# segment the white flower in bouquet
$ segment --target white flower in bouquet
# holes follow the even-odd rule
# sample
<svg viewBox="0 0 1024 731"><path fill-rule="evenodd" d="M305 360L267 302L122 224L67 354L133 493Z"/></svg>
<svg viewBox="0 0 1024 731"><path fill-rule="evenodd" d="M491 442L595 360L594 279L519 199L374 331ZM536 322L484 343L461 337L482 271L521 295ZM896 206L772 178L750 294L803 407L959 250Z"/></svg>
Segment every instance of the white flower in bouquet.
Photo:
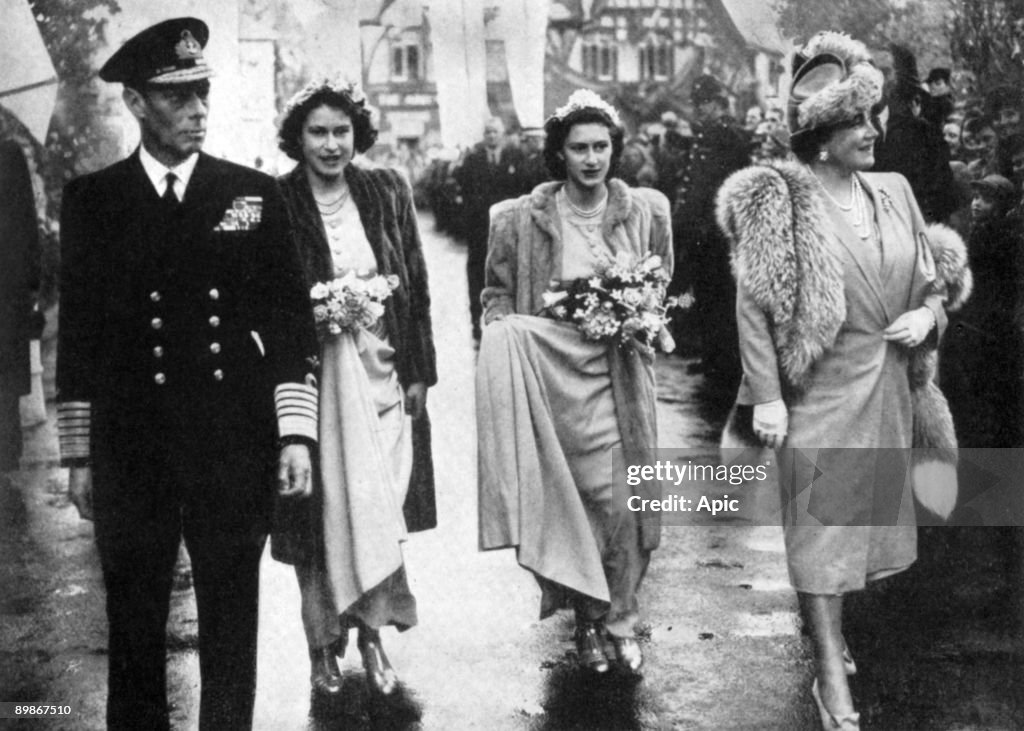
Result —
<svg viewBox="0 0 1024 731"><path fill-rule="evenodd" d="M321 331L335 336L345 332L355 333L361 328L372 328L385 312L384 302L399 285L399 280L395 275L362 277L351 271L329 282L318 282L310 290L314 319Z"/></svg>
<svg viewBox="0 0 1024 731"><path fill-rule="evenodd" d="M544 312L556 319L574 323L585 339L615 343L625 347L636 341L648 343L665 341L661 336L668 321L668 311L676 306L676 299L666 297L669 275L662 267L663 262L660 256L650 255L638 259L627 252L621 252L596 276L577 280L571 283L566 290L545 292L543 296Z"/></svg>

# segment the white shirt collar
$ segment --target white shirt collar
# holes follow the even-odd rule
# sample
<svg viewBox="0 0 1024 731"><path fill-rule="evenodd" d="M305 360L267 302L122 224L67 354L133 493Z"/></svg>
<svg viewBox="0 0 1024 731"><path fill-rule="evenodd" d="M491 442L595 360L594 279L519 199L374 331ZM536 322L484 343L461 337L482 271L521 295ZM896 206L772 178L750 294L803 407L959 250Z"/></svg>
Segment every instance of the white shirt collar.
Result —
<svg viewBox="0 0 1024 731"><path fill-rule="evenodd" d="M183 200L187 186L198 160L198 153L194 153L176 167L169 168L154 158L146 149L144 145L140 145L140 161L147 175L159 196L163 195L166 182L166 177L168 172L174 173L176 177L175 186L175 192L179 200Z"/></svg>

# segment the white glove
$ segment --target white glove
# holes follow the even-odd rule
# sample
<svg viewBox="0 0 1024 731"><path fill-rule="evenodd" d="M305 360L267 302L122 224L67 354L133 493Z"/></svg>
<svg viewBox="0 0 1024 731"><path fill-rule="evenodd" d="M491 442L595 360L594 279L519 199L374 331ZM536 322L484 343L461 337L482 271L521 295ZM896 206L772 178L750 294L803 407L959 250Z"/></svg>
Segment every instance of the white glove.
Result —
<svg viewBox="0 0 1024 731"><path fill-rule="evenodd" d="M774 449L781 446L786 436L788 428L788 412L784 402L780 399L765 403L754 405L752 423L754 433L765 445Z"/></svg>

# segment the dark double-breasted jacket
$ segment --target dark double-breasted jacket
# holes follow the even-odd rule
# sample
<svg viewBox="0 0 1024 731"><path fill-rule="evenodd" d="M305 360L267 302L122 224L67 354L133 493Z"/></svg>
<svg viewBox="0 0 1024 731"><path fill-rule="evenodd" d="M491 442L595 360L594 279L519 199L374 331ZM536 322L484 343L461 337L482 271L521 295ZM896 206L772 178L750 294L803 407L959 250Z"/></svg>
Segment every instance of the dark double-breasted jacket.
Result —
<svg viewBox="0 0 1024 731"><path fill-rule="evenodd" d="M261 450L272 460L275 435L316 438L316 396L310 372L318 347L300 261L289 236L286 209L273 179L264 174L200 153L183 200L173 207L161 200L145 172L137 152L127 159L69 183L64 194L61 223L62 249L61 292L57 377L62 457L68 465L95 457L97 442L117 434L117 453L143 454L187 444L225 454Z"/></svg>
<svg viewBox="0 0 1024 731"><path fill-rule="evenodd" d="M345 169L345 178L376 260L379 275L396 275L400 283L386 303L384 319L390 343L396 352L396 371L403 387L419 382L431 387L437 383L437 375L430 312L430 299L426 269L410 186L400 174L390 169L364 168L350 163ZM334 279L334 268L326 233L309 184L304 167L300 166L278 179L290 215L292 230L303 265L307 285ZM425 415L413 421L413 468L404 510L408 530L415 531L436 527L435 495L429 418Z"/></svg>

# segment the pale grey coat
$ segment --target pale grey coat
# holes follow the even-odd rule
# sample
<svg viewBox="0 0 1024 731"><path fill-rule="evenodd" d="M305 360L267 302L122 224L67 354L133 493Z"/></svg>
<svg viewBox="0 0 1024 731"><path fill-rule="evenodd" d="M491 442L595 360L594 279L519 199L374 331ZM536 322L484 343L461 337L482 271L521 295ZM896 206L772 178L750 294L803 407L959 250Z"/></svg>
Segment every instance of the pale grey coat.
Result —
<svg viewBox="0 0 1024 731"><path fill-rule="evenodd" d="M924 306L933 312L937 325L927 345L933 349L945 326L945 287L938 279L923 220L906 180L897 174L866 173L859 178L873 205L882 245L860 239L836 205L820 192L813 179L796 175L787 179L795 198L804 197L818 207L820 232L796 254L796 271L835 271L840 278L829 284L830 275L799 282L804 293L817 286L815 296L791 299L780 309L779 281L763 282L764 266L754 268L748 251L736 250L738 320L744 375L736 403L752 405L784 398L790 416L785 446L800 449L812 459L804 460L796 450L780 450L780 475L789 505L784 517L791 578L797 591L819 594L837 594L863 587L865 582L906 568L916 559L916 531L910 485L909 450L914 440L914 403L910 373L911 351L883 340L882 333L902 313ZM755 213L763 221L770 211ZM775 320L789 318L783 327Z"/></svg>

